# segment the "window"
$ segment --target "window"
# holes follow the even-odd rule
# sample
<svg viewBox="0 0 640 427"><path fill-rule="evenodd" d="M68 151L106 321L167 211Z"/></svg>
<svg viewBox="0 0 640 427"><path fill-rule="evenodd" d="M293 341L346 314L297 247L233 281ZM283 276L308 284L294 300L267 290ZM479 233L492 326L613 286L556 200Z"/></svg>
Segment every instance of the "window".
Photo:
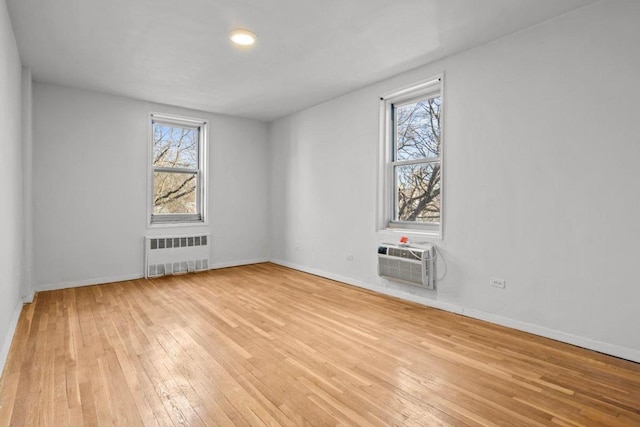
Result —
<svg viewBox="0 0 640 427"><path fill-rule="evenodd" d="M383 156L381 184L383 193L382 220L382 228L416 229L441 236L442 230L442 77L398 91L381 98L381 136L384 152Z"/></svg>
<svg viewBox="0 0 640 427"><path fill-rule="evenodd" d="M204 121L164 115L151 114L151 181L150 220L151 224L196 223L202 223L205 219L205 153L207 125Z"/></svg>

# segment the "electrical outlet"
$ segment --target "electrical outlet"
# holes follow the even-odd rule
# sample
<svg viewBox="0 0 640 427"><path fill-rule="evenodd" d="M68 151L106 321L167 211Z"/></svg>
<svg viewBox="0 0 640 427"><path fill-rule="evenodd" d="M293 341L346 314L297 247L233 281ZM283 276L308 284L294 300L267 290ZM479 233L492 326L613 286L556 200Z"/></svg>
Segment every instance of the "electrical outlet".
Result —
<svg viewBox="0 0 640 427"><path fill-rule="evenodd" d="M505 280L500 278L490 277L490 284L491 286L503 289L505 289L506 285L506 281Z"/></svg>

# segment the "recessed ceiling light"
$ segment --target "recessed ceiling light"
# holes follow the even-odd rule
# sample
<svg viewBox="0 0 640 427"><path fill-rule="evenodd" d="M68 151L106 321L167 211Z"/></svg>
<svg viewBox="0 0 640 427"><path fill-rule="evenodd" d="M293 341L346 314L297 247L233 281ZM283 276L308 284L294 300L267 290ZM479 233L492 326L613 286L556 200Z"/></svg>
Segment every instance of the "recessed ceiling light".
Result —
<svg viewBox="0 0 640 427"><path fill-rule="evenodd" d="M242 29L236 29L229 34L231 41L235 44L241 46L250 46L255 44L256 39L256 35L252 32L248 30Z"/></svg>

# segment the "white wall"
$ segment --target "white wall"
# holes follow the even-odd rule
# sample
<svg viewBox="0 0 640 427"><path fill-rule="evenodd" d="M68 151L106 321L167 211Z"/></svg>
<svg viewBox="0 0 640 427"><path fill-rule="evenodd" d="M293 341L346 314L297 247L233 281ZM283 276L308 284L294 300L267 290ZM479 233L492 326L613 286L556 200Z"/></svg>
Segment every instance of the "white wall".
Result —
<svg viewBox="0 0 640 427"><path fill-rule="evenodd" d="M32 91L33 83L30 68L22 67L22 92L21 97L22 103L21 116L22 128L22 175L23 181L22 190L23 212L23 247L22 270L22 289L21 293L22 297L25 302L32 302L34 294L33 285L33 166L33 141L32 137L33 127L33 107L32 103L33 99L33 95Z"/></svg>
<svg viewBox="0 0 640 427"><path fill-rule="evenodd" d="M2 133L0 138L0 218L0 372L2 371L21 305L21 265L23 249L22 240L22 167L21 144L21 64L5 1L0 0L0 129Z"/></svg>
<svg viewBox="0 0 640 427"><path fill-rule="evenodd" d="M143 276L144 236L148 234L168 234L212 232L212 262L214 266L242 264L267 259L267 194L268 186L266 125L261 122L154 104L137 100L37 82L34 86L34 156L33 160L34 214L34 280L36 290L128 279ZM170 113L210 120L209 159L209 226L147 230L147 198L148 122L150 112Z"/></svg>
<svg viewBox="0 0 640 427"><path fill-rule="evenodd" d="M448 58L277 121L270 126L272 197L270 255L277 262L397 295L640 361L640 289L637 269L640 237L640 102L640 2L604 1L490 44ZM434 292L384 281L376 276L376 243L393 237L375 231L378 131L378 97L387 92L445 72L445 239L437 242L447 263L447 274ZM489 287L490 275L506 279L506 290ZM346 261L346 254L353 254L353 261Z"/></svg>

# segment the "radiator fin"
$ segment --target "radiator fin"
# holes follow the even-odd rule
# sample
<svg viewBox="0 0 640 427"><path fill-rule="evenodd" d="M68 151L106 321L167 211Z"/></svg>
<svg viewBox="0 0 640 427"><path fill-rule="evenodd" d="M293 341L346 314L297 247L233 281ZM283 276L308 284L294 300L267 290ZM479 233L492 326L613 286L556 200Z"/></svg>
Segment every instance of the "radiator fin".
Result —
<svg viewBox="0 0 640 427"><path fill-rule="evenodd" d="M150 238L150 250L163 249L178 248L182 247L205 246L207 245L207 236L205 235L203 236L175 237L170 237Z"/></svg>

